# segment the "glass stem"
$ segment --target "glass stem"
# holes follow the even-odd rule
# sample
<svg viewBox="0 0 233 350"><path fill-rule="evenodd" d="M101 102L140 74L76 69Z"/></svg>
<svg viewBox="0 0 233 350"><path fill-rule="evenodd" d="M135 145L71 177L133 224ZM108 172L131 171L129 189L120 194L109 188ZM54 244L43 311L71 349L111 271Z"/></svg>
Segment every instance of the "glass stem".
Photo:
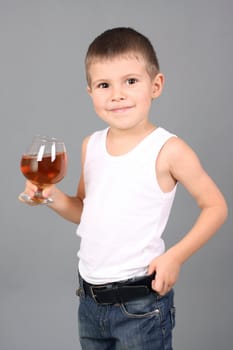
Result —
<svg viewBox="0 0 233 350"><path fill-rule="evenodd" d="M42 192L43 190L43 188L38 187L38 190L35 192L34 197L39 199L42 198L43 198Z"/></svg>

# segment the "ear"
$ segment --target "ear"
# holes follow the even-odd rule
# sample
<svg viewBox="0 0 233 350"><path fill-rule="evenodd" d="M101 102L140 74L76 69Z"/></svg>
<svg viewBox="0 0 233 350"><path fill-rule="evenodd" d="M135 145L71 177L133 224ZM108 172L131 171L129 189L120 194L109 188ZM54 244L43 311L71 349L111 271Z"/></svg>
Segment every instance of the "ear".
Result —
<svg viewBox="0 0 233 350"><path fill-rule="evenodd" d="M152 81L152 99L155 99L161 95L163 89L164 83L164 75L162 73L158 73L154 78Z"/></svg>
<svg viewBox="0 0 233 350"><path fill-rule="evenodd" d="M89 95L93 94L92 93L91 87L88 85L86 89Z"/></svg>

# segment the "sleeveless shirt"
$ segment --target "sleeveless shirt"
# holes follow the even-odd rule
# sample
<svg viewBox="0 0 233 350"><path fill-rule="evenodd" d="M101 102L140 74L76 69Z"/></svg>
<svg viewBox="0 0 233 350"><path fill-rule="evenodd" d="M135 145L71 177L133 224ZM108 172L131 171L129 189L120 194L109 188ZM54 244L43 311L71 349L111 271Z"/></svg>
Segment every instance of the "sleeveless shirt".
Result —
<svg viewBox="0 0 233 350"><path fill-rule="evenodd" d="M155 257L161 255L165 249L164 241L161 237L167 223L176 190L176 185L171 192L163 192L159 186L156 176L156 159L161 149L168 139L175 136L163 128L159 127L141 141L136 147L126 154L119 156L112 156L107 152L106 143L108 128L93 133L88 142L84 166L84 174L85 192L84 205L80 223L77 229L77 233L81 238L80 248L78 253L79 261L79 272L86 281L93 284L102 284L126 279L147 274L148 265Z"/></svg>

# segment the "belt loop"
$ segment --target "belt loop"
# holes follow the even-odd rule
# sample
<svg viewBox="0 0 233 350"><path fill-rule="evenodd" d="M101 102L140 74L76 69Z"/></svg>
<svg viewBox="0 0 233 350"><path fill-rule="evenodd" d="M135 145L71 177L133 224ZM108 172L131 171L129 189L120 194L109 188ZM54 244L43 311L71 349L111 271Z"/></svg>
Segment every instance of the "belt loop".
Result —
<svg viewBox="0 0 233 350"><path fill-rule="evenodd" d="M76 291L76 295L80 297L81 296L85 296L86 292L85 294L85 290L83 284L83 280L78 270L79 287Z"/></svg>

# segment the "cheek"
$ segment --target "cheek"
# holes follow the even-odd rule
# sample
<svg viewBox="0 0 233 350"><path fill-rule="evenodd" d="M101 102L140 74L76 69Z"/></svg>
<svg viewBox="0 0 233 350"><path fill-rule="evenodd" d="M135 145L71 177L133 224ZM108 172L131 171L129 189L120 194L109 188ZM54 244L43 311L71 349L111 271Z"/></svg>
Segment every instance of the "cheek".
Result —
<svg viewBox="0 0 233 350"><path fill-rule="evenodd" d="M98 110L102 108L103 107L103 103L102 99L97 97L97 96L93 97L92 98L92 102L95 109L96 110Z"/></svg>
<svg viewBox="0 0 233 350"><path fill-rule="evenodd" d="M146 108L150 107L152 99L152 97L150 93L148 93L142 92L142 93L138 95L138 100L139 104L143 107L141 108Z"/></svg>
<svg viewBox="0 0 233 350"><path fill-rule="evenodd" d="M102 119L104 119L106 114L105 107L105 103L103 99L104 98L92 98L92 101L94 109L97 115Z"/></svg>

